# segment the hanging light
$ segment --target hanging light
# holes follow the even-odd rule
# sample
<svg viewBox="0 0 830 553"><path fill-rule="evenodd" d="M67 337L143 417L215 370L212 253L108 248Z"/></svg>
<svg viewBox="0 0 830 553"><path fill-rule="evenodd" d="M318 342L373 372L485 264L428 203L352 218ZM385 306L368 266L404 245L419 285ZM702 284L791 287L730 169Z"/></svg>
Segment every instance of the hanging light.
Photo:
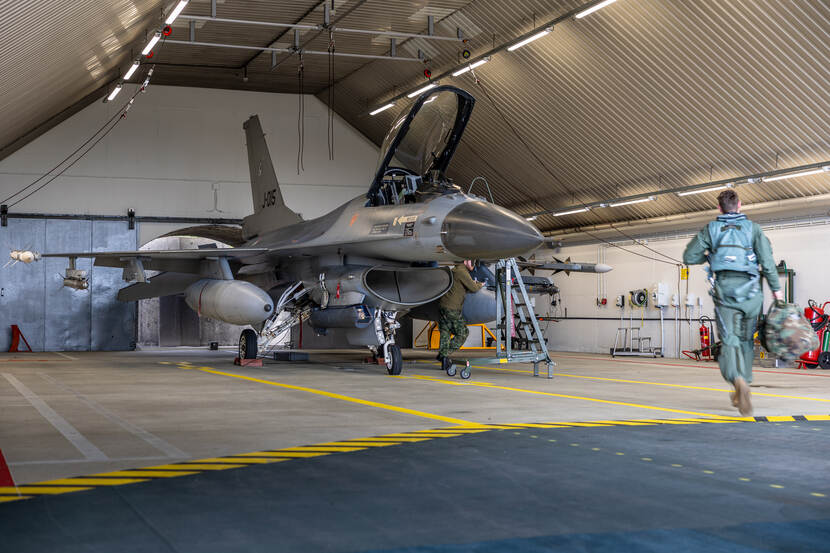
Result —
<svg viewBox="0 0 830 553"><path fill-rule="evenodd" d="M490 61L490 57L487 57L468 65L457 71L452 74L453 77L457 77L478 67Z"/></svg>
<svg viewBox="0 0 830 553"><path fill-rule="evenodd" d="M547 27L541 31L514 44L512 46L508 47L508 51L513 51L527 44L545 36L550 33L553 29L553 27Z"/></svg>
<svg viewBox="0 0 830 553"><path fill-rule="evenodd" d="M574 214L581 213L589 211L589 207L582 207L584 208L580 208L563 212L555 213L551 214L554 216L559 217L557 216L562 216Z"/></svg>
<svg viewBox="0 0 830 553"><path fill-rule="evenodd" d="M112 91L107 98L107 101L112 101L118 94L121 90L122 88L122 84L120 83L116 85L116 86Z"/></svg>
<svg viewBox="0 0 830 553"><path fill-rule="evenodd" d="M684 196L697 194L715 191L732 188L733 183L728 183L724 185L710 187L699 189L686 191L677 193L678 196Z"/></svg>
<svg viewBox="0 0 830 553"><path fill-rule="evenodd" d="M631 200L612 203L608 204L609 207L616 207L629 205L647 202L655 200L657 196L649 196L649 197Z"/></svg>
<svg viewBox="0 0 830 553"><path fill-rule="evenodd" d="M147 56L152 50L156 43L160 40L161 36L161 32L156 32L142 51L141 54Z"/></svg>
<svg viewBox="0 0 830 553"><path fill-rule="evenodd" d="M393 107L395 105L394 102L393 103L389 103L376 109L375 110L370 112L369 115L375 115Z"/></svg>
<svg viewBox="0 0 830 553"><path fill-rule="evenodd" d="M763 182L771 182L786 179L812 175L824 172L830 172L830 166L823 166L825 167L805 171L796 173L764 177L762 179Z"/></svg>
<svg viewBox="0 0 830 553"><path fill-rule="evenodd" d="M135 60L128 70L127 71L123 78L125 81L129 80L138 68L140 64L139 60Z"/></svg>
<svg viewBox="0 0 830 553"><path fill-rule="evenodd" d="M424 92L436 87L437 86L435 83L431 83L407 95L408 98L412 98L419 95Z"/></svg>
<svg viewBox="0 0 830 553"><path fill-rule="evenodd" d="M186 6L189 0L180 0L179 2L173 10L165 21L166 25L171 25L179 15Z"/></svg>
<svg viewBox="0 0 830 553"><path fill-rule="evenodd" d="M536 220L538 217L538 215L533 215L531 216L525 217L526 221L530 222Z"/></svg>
<svg viewBox="0 0 830 553"><path fill-rule="evenodd" d="M574 16L576 19L580 19L605 7L611 4L617 0L604 0L579 13Z"/></svg>

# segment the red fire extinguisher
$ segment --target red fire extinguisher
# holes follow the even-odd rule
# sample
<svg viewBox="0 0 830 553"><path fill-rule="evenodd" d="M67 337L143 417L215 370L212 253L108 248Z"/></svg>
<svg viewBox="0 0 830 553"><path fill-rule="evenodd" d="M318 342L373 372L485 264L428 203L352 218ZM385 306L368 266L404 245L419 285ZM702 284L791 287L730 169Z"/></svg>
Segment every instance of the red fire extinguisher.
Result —
<svg viewBox="0 0 830 553"><path fill-rule="evenodd" d="M709 355L709 349L708 349L711 344L711 337L709 332L709 328L704 324L701 324L699 329L701 350L702 355L707 356Z"/></svg>

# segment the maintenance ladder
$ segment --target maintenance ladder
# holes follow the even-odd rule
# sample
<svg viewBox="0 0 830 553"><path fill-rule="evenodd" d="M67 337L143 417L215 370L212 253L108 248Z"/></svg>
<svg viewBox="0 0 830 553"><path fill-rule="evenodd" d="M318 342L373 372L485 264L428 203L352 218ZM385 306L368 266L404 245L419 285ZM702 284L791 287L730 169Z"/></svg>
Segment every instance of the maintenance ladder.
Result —
<svg viewBox="0 0 830 553"><path fill-rule="evenodd" d="M533 362L533 376L539 376L539 363L544 362L547 366L548 378L553 378L553 368L555 364L550 357L544 338L540 330L536 316L518 267L514 257L497 261L496 267L496 347L497 357L480 361L493 364ZM513 347L517 338L528 345L528 350L518 350ZM515 328L516 337L513 336L515 318L518 317L518 324Z"/></svg>

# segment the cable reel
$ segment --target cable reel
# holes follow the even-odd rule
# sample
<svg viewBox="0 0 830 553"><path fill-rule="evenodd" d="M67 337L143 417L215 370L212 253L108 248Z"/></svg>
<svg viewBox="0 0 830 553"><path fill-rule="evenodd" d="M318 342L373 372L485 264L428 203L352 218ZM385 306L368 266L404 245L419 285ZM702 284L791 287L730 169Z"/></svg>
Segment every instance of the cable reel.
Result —
<svg viewBox="0 0 830 553"><path fill-rule="evenodd" d="M648 302L648 291L645 289L641 289L637 290L629 291L629 297L630 305L634 307L645 307Z"/></svg>

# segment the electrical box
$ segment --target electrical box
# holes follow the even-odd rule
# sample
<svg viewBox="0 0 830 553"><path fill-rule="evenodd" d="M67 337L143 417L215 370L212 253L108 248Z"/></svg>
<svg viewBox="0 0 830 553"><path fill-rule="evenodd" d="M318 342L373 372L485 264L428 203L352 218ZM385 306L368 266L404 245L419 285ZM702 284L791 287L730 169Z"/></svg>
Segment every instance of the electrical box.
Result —
<svg viewBox="0 0 830 553"><path fill-rule="evenodd" d="M657 283L653 285L651 293L652 297L652 304L657 308L667 307L669 304L669 286L665 283Z"/></svg>
<svg viewBox="0 0 830 553"><path fill-rule="evenodd" d="M690 293L687 294L685 301L685 305L688 307L694 307L697 298L696 294L690 292Z"/></svg>
<svg viewBox="0 0 830 553"><path fill-rule="evenodd" d="M625 297L624 295L620 295L616 297L615 304L617 307L621 307L621 308L625 306Z"/></svg>
<svg viewBox="0 0 830 553"><path fill-rule="evenodd" d="M674 307L678 307L679 305L679 296L676 294L672 294L671 299L671 306Z"/></svg>

